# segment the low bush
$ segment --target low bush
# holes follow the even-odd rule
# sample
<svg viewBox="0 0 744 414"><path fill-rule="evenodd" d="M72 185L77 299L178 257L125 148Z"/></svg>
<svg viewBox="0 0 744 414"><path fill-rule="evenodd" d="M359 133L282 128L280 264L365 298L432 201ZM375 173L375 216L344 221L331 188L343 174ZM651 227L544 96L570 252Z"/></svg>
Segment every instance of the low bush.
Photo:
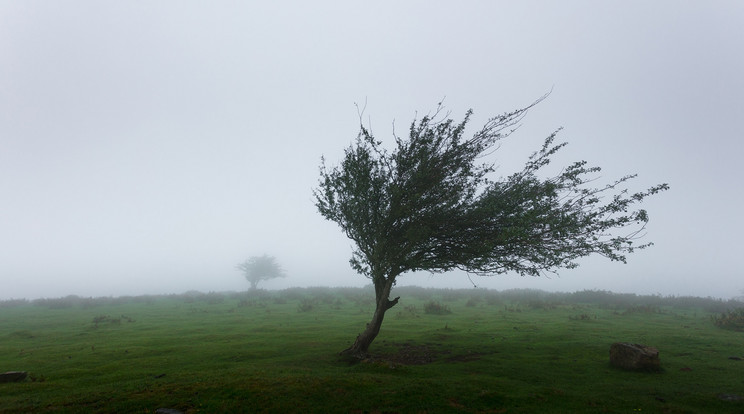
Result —
<svg viewBox="0 0 744 414"><path fill-rule="evenodd" d="M443 315L452 313L448 306L439 303L434 301L430 301L424 305L424 312L427 314Z"/></svg>
<svg viewBox="0 0 744 414"><path fill-rule="evenodd" d="M535 299L534 299L527 301L527 306L532 309L536 309L549 310L556 309L558 306L558 304L553 302Z"/></svg>
<svg viewBox="0 0 744 414"><path fill-rule="evenodd" d="M299 313L308 312L312 311L315 307L315 301L311 299L303 298L298 305L297 310Z"/></svg>
<svg viewBox="0 0 744 414"><path fill-rule="evenodd" d="M26 305L30 302L29 301L25 299L8 299L10 300L6 300L0 301L0 308L8 308Z"/></svg>
<svg viewBox="0 0 744 414"><path fill-rule="evenodd" d="M661 309L657 306L649 305L639 305L630 307L623 312L622 315L639 314L658 314L662 313Z"/></svg>
<svg viewBox="0 0 744 414"><path fill-rule="evenodd" d="M474 307L478 305L481 301L481 298L477 297L474 297L467 300L466 305L468 307Z"/></svg>
<svg viewBox="0 0 744 414"><path fill-rule="evenodd" d="M744 306L739 308L733 309L726 312L722 313L718 316L714 315L711 317L713 322L716 326L721 328L726 329L737 331L744 332Z"/></svg>
<svg viewBox="0 0 744 414"><path fill-rule="evenodd" d="M264 309L267 305L266 302L259 300L260 299L242 298L244 299L240 299L237 305L238 308L245 307L264 307Z"/></svg>
<svg viewBox="0 0 744 414"><path fill-rule="evenodd" d="M396 316L399 318L414 317L419 317L418 314L416 307L413 305L408 305L410 306L405 306L402 311L397 312Z"/></svg>

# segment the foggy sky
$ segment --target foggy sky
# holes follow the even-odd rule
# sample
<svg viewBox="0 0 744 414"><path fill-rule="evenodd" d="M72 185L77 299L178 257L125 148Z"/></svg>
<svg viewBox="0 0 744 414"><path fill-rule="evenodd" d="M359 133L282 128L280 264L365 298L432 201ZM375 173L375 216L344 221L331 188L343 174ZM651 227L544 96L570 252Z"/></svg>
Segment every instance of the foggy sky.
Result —
<svg viewBox="0 0 744 414"><path fill-rule="evenodd" d="M472 279L478 286L499 289L525 287L556 291L599 289L647 294L729 297L741 295L744 284L740 265L742 221L741 155L744 151L744 3L737 0L696 2L664 1L460 1L317 1L313 2L57 1L0 1L0 299L76 295L97 296L240 290L249 286L234 266L252 255L271 254L283 265L289 277L263 283L267 289L294 286L362 286L370 282L348 267L352 244L334 223L324 221L313 205L312 188L316 185L321 154L334 165L359 131L357 104L365 106L364 119L379 139L392 141L393 125L402 134L415 116L429 112L442 100L456 120L472 107L471 132L495 115L525 106L552 89L550 97L532 110L495 156L499 175L508 176L557 128L564 127L558 138L570 143L555 159L556 167L581 159L602 167L598 185L634 172L640 175L628 185L633 192L667 181L672 189L643 203L651 218L644 240L656 245L630 256L626 265L597 258L583 259L578 269L560 271L560 277L524 278L512 274ZM399 283L438 287L473 287L464 273L422 274L399 277Z"/></svg>

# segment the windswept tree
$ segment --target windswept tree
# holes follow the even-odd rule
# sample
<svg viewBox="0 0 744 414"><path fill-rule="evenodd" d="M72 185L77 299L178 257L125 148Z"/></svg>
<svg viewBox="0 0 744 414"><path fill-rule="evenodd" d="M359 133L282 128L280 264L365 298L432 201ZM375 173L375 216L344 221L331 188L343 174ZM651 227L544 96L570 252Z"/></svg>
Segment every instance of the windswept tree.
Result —
<svg viewBox="0 0 744 414"><path fill-rule="evenodd" d="M458 123L444 115L441 103L436 112L411 123L407 140L395 136L395 145L390 152L362 124L355 143L345 150L345 156L338 166L329 168L322 159L319 185L314 191L316 205L321 215L337 224L356 245L350 263L355 270L371 280L375 288L376 306L371 322L343 354L363 358L380 329L386 311L398 303L399 297L390 300L390 292L400 274L416 271L444 272L456 269L479 275L493 275L508 272L532 276L578 266L576 259L596 253L615 261L625 262L627 254L648 247L652 243L634 244L648 221L647 211L631 209L646 198L668 188L666 183L631 194L623 185L636 175L629 175L597 188L590 185L599 169L581 161L566 166L559 174L545 178L539 173L566 143L555 143L557 131L548 136L541 148L528 158L522 170L503 178L491 179L496 166L484 161L517 126L529 109L541 101L544 97L531 105L490 119L469 138L464 135L472 110Z"/></svg>
<svg viewBox="0 0 744 414"><path fill-rule="evenodd" d="M276 278L285 277L285 273L277 262L275 257L264 254L261 256L253 256L244 262L237 265L236 268L242 271L245 277L251 284L251 290L255 290L259 282L263 280L268 280Z"/></svg>

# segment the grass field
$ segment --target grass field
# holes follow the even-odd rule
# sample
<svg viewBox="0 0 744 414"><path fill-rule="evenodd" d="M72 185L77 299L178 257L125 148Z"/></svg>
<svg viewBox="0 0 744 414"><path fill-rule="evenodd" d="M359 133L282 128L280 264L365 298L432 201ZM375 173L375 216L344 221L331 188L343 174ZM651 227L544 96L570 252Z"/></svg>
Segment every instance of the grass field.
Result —
<svg viewBox="0 0 744 414"><path fill-rule="evenodd" d="M156 297L84 298L0 302L0 371L29 371L25 382L0 384L0 413L68 412L153 413L160 407L191 413L291 412L388 413L561 413L584 412L611 413L744 413L744 374L744 354L744 333L715 327L711 317L742 303L693 298L623 295L592 291L553 295L537 291L432 290L417 288L400 288L401 302L388 312L380 334L372 346L373 357L359 364L340 359L337 353L349 345L373 313L372 289L290 289L276 292L188 294ZM609 366L609 346L616 341L643 343L659 348L663 371L659 373L625 372Z"/></svg>

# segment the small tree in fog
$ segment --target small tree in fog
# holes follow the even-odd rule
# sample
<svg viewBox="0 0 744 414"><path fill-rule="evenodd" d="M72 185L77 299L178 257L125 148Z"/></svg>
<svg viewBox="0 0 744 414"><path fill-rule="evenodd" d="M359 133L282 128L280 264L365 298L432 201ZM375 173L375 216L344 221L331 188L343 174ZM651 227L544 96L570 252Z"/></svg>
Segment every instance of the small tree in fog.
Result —
<svg viewBox="0 0 744 414"><path fill-rule="evenodd" d="M277 262L275 257L264 254L261 256L253 256L244 262L237 265L236 267L244 273L245 278L249 281L251 285L250 289L255 290L259 282L263 280L268 280L276 278L285 277L284 272Z"/></svg>
<svg viewBox="0 0 744 414"><path fill-rule="evenodd" d="M522 170L503 178L491 180L495 166L484 159L498 148L499 141L511 134L531 106L492 118L468 139L464 133L471 111L458 123L442 115L441 103L437 111L411 123L407 140L396 136L395 145L390 152L362 125L356 140L346 151L340 164L330 169L322 163L318 188L314 191L316 206L323 217L336 223L357 246L349 263L355 270L372 280L376 294L376 308L371 321L344 354L362 358L379 332L385 312L397 304L399 298L388 298L397 277L406 272L420 271L443 272L456 269L482 275L516 272L521 275L538 276L546 271L577 266L576 259L595 253L616 261L625 261L625 255L650 244L633 244L649 219L645 210L629 210L648 196L669 188L665 183L631 194L621 187L634 176L630 175L598 188L589 187L599 169L580 161L567 166L556 176L545 178L537 174L566 143L555 144L556 132L547 137L541 149L530 156Z"/></svg>

